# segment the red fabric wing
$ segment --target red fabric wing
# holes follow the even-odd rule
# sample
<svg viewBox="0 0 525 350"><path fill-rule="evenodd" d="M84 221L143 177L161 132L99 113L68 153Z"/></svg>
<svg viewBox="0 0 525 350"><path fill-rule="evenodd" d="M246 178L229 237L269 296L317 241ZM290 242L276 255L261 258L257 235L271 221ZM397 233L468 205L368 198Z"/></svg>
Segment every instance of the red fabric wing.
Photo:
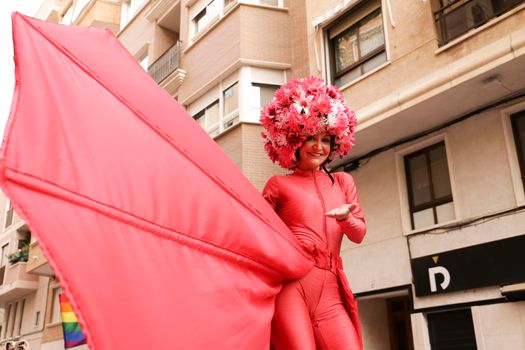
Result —
<svg viewBox="0 0 525 350"><path fill-rule="evenodd" d="M1 153L2 185L17 211L27 222L71 300L92 350L140 348L137 343L160 349L268 349L274 298L283 280L303 275L312 265L286 227L235 165L179 105L151 79L108 31L60 26L13 14L13 31L17 72L14 101Z"/></svg>

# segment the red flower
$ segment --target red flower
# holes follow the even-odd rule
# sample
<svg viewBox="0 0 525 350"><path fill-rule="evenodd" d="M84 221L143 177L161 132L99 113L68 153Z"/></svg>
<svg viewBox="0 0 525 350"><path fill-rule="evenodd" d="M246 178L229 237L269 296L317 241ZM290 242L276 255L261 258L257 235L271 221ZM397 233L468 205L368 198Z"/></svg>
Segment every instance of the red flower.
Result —
<svg viewBox="0 0 525 350"><path fill-rule="evenodd" d="M262 125L265 130L262 134L265 143L264 148L273 162L278 162L283 168L294 169L298 162L295 155L296 151L308 137L324 131L334 137L335 147L327 160L331 161L336 156L342 157L348 153L353 145L354 141L353 135L356 127L356 119L354 113L345 105L345 101L337 87L325 85L322 79L312 76L302 79L293 78L277 90L272 101L262 109L260 119Z"/></svg>

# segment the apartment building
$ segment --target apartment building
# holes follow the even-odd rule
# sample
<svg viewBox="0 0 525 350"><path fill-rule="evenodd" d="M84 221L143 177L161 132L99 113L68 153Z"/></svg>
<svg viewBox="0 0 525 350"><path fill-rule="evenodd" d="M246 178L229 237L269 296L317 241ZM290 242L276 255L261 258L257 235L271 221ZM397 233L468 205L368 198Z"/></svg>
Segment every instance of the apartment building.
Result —
<svg viewBox="0 0 525 350"><path fill-rule="evenodd" d="M293 76L318 75L339 86L352 108L357 111L359 123L356 146L348 157L334 164L334 168L351 172L356 180L368 223L368 235L360 246L345 241L342 253L351 285L359 300L366 349L443 349L448 344L464 344L465 348L496 349L525 349L523 263L518 252L524 248L523 132L525 77L525 2L516 0L401 0L249 1L207 0L187 1L130 1L135 13L128 22L121 23L120 40L166 90L175 97L228 154L259 189L270 174L282 171L267 161L259 137L258 113L277 86Z"/></svg>
<svg viewBox="0 0 525 350"><path fill-rule="evenodd" d="M278 86L294 76L316 75L339 87L358 116L357 144L349 156L332 164L334 170L351 172L356 181L368 224L368 234L360 246L345 240L342 251L346 272L359 303L366 349L445 349L450 343L468 349L525 349L525 267L521 252L525 249L525 182L525 0L175 0L79 1L44 1L40 17L54 22L110 27L131 54L172 97L177 99L241 169L257 188L261 189L269 175L284 172L268 160L263 150L258 119L260 107L267 103ZM57 282L50 279L46 308L51 309ZM47 269L44 258L32 246L30 254ZM43 349L55 349L53 341L43 342ZM2 335L10 329L4 321Z"/></svg>

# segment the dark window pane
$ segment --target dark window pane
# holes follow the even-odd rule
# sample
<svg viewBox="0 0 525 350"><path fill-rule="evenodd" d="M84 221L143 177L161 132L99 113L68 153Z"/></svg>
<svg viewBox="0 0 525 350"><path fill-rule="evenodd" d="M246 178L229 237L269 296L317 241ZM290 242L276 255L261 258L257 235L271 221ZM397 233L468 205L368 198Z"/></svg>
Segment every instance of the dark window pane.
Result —
<svg viewBox="0 0 525 350"><path fill-rule="evenodd" d="M437 148L433 149L429 152L430 162L434 192L434 198L437 199L447 196L451 195L451 189L446 153L445 147L446 146L442 145Z"/></svg>
<svg viewBox="0 0 525 350"><path fill-rule="evenodd" d="M432 200L430 189L429 177L426 159L426 154L424 153L417 156L408 159L408 167L410 175L410 179L412 196L412 202L414 206L416 206L428 202Z"/></svg>
<svg viewBox="0 0 525 350"><path fill-rule="evenodd" d="M333 81L335 85L341 86L350 82L358 78L364 74L372 70L386 61L385 41L382 12L380 8L371 12L354 24L335 36L330 41L331 51L333 54L331 58L333 70ZM351 18L353 14L349 14L344 20Z"/></svg>
<svg viewBox="0 0 525 350"><path fill-rule="evenodd" d="M428 314L427 316L429 331L431 346L432 350L477 350L471 310L469 308L464 310L459 310L436 313Z"/></svg>
<svg viewBox="0 0 525 350"><path fill-rule="evenodd" d="M485 23L520 4L525 2L524 0L459 0L455 1L446 1L442 2L442 8L436 12L435 17L437 25L441 32L441 43L442 45Z"/></svg>
<svg viewBox="0 0 525 350"><path fill-rule="evenodd" d="M518 158L522 175L522 180L524 183L524 189L525 187L525 111L512 116L512 122Z"/></svg>

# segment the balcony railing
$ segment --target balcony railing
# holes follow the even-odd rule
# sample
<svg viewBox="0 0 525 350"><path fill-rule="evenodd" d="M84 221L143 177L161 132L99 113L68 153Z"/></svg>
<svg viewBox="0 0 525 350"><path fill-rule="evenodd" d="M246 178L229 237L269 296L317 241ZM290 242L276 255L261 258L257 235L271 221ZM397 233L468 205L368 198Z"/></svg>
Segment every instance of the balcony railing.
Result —
<svg viewBox="0 0 525 350"><path fill-rule="evenodd" d="M443 7L438 11L434 13L436 23L441 35L441 46L464 34L472 29L480 26L492 19L510 10L520 4L525 3L525 0L450 0L447 5Z"/></svg>
<svg viewBox="0 0 525 350"><path fill-rule="evenodd" d="M171 47L163 54L148 68L148 72L157 83L161 83L165 79L174 71L179 68L179 62L181 45L180 41Z"/></svg>

